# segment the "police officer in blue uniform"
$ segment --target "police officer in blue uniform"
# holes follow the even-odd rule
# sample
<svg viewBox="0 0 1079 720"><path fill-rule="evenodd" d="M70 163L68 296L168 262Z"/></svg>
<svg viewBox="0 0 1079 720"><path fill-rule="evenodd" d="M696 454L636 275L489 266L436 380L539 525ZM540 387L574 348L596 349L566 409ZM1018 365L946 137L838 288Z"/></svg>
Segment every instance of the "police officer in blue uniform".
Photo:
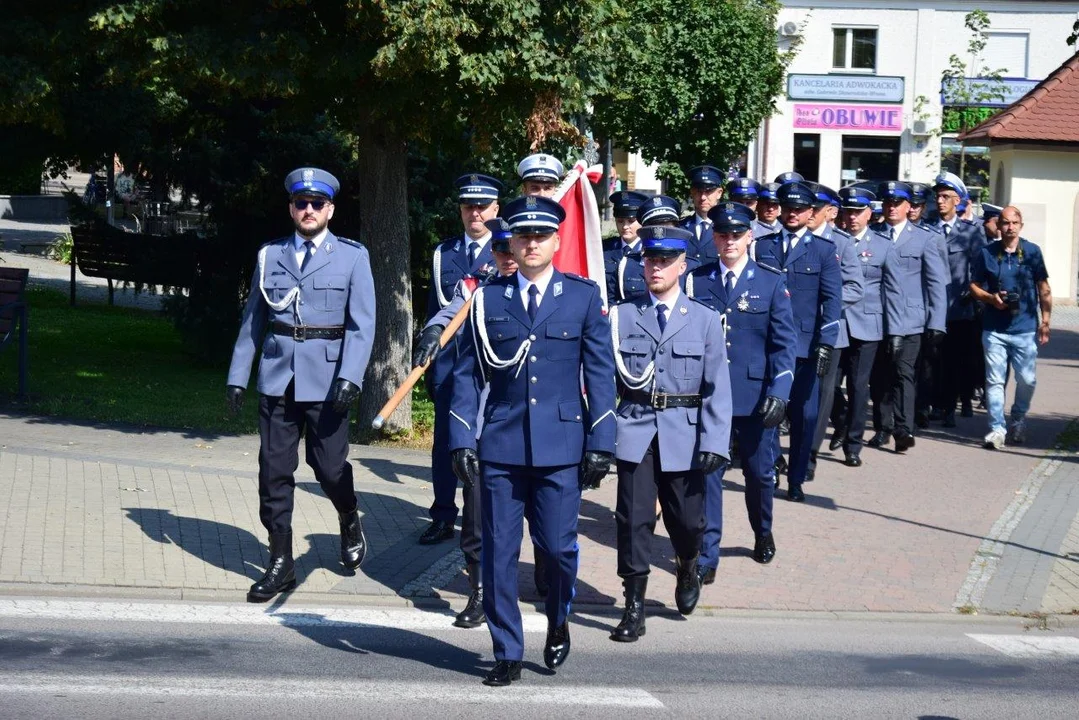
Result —
<svg viewBox="0 0 1079 720"><path fill-rule="evenodd" d="M876 357L871 384L875 434L867 444L880 449L888 444L894 434L896 452L904 452L914 446L913 417L915 409L916 363L923 340L936 345L945 332L947 272L934 233L915 226L907 220L911 194L909 184L899 181L888 181L879 186L877 195L883 202L884 223L871 228L890 238L896 254L895 262L885 264L883 274L885 347Z"/></svg>
<svg viewBox="0 0 1079 720"><path fill-rule="evenodd" d="M708 213L719 201L722 194L724 176L719 169L711 165L703 165L690 169L689 174L691 188L690 192L694 213L682 220L680 226L695 235L687 250L687 259L690 271L694 267L714 262L717 256L712 239L711 222L708 218Z"/></svg>
<svg viewBox="0 0 1079 720"><path fill-rule="evenodd" d="M943 427L956 427L955 406L960 401L964 418L973 416L973 394L979 376L982 354L980 321L975 312L977 303L973 302L970 291L971 272L987 242L985 231L979 224L960 218L956 210L960 198L967 196L967 188L959 177L951 173L941 173L935 180L933 188L936 194L939 217L934 226L944 236L947 252L949 279L947 289L947 319L946 332L939 357L938 376L940 380L934 405L940 411Z"/></svg>
<svg viewBox="0 0 1079 720"><path fill-rule="evenodd" d="M626 603L622 619L610 639L630 643L645 633L644 601L650 569L657 496L676 557L677 575L675 601L680 614L691 614L699 598L698 556L704 525L704 477L724 464L730 447L731 391L721 316L708 306L689 299L681 291L679 281L686 269L685 250L693 235L680 228L647 227L641 231L648 289L647 299L613 306L610 317L620 392L617 423L618 492L616 509L618 573L622 578Z"/></svg>
<svg viewBox="0 0 1079 720"><path fill-rule="evenodd" d="M732 202L736 202L745 205L756 212L757 205L761 189L761 184L751 178L739 177L728 182L725 187L725 199Z"/></svg>
<svg viewBox="0 0 1079 720"><path fill-rule="evenodd" d="M486 618L483 612L483 591L480 553L482 532L481 522L479 488L474 484L463 493L462 527L460 541L460 547L465 558L471 592L465 607L455 618L454 626L468 628L477 627L485 622ZM415 346L413 356L413 367L420 367L436 356L440 349L440 337L445 327L449 325L477 287L489 278L475 278L467 275L459 284L450 303L429 320ZM484 223L492 234L490 242L493 260L499 275L505 276L516 272L517 267L509 247L510 230L507 223L501 218L495 218Z"/></svg>
<svg viewBox="0 0 1079 720"><path fill-rule="evenodd" d="M307 167L289 172L285 182L295 234L261 246L228 375L226 397L231 411L240 412L254 359L259 358L258 378L260 447L259 460L260 519L269 534L270 562L264 575L248 590L248 601L262 602L296 586L291 527L299 440L304 435L307 461L320 485L338 512L341 535L341 561L349 570L359 567L367 551L355 495L352 468L348 461L348 410L360 393L374 338L375 294L368 252L360 243L337 237L326 228L334 213L333 199L340 187L336 177L322 169Z"/></svg>
<svg viewBox="0 0 1079 720"><path fill-rule="evenodd" d="M844 463L850 467L861 467L861 457L870 395L869 388L872 368L884 333L884 312L883 277L885 264L893 261L894 247L887 237L869 228L872 215L871 203L877 198L871 191L853 186L839 190L845 224L850 234L864 286L862 296L855 304L845 307L844 316L850 346L844 351L843 366L845 370L848 399L845 418L842 424L846 431L839 437L844 453Z"/></svg>
<svg viewBox="0 0 1079 720"><path fill-rule="evenodd" d="M760 184L756 207L756 218L753 223L752 231L754 239L780 231L781 225L778 219L781 209L776 193L780 186L779 182Z"/></svg>
<svg viewBox="0 0 1079 720"><path fill-rule="evenodd" d="M620 191L611 195L609 199L612 204L615 223L619 236L604 253L605 272L607 283L607 296L609 304L620 302L631 296L639 296L646 291L640 245L638 234L641 224L637 217L638 210L650 199L647 195L633 191Z"/></svg>
<svg viewBox="0 0 1079 720"><path fill-rule="evenodd" d="M850 345L845 316L849 309L861 302L865 288L864 275L851 236L834 225L840 206L840 196L833 190L824 185L813 184L817 197L817 203L808 226L815 235L834 244L836 254L839 258L842 283L842 307L839 326L839 333L835 348L839 353L829 365L827 374L821 378L819 408L806 480L812 480L815 474L819 448L823 442L829 421L833 424L835 443L831 450L839 447L845 434L846 404L839 386L843 378L841 371L842 354Z"/></svg>
<svg viewBox="0 0 1079 720"><path fill-rule="evenodd" d="M592 281L556 270L551 263L559 244L557 229L566 214L559 204L545 197L520 197L508 203L503 214L512 229L511 247L519 269L513 276L496 278L475 292L455 369L450 438L455 472L466 485L480 482L483 525L482 560L485 611L497 662L483 682L500 687L519 679L523 654L523 629L517 600L519 555L525 507L532 506L532 533L550 562L546 606L548 627L543 660L551 670L562 665L571 650L568 619L578 566L577 523L582 487L595 487L610 468L615 448L615 373L610 324L603 312L601 289ZM489 388L478 439L476 431L481 386Z"/></svg>
<svg viewBox="0 0 1079 720"><path fill-rule="evenodd" d="M842 299L842 278L835 245L816 237L807 226L817 200L815 190L803 181L792 181L781 186L777 193L781 203L783 231L757 240L756 263L784 274L791 297L798 337L795 376L787 412L791 424L788 500L802 503L805 498L801 485L806 480L819 407L819 379L828 374L831 362L838 362L833 351L838 340Z"/></svg>
<svg viewBox="0 0 1079 720"><path fill-rule="evenodd" d="M911 206L908 212L908 220L918 227L929 228L930 224L927 217L926 208L930 196L931 190L930 186L924 183L919 183L915 182L910 184L911 188Z"/></svg>
<svg viewBox="0 0 1079 720"><path fill-rule="evenodd" d="M793 383L797 339L790 299L784 275L756 264L748 255L753 211L737 203L722 203L711 211L719 261L691 272L686 283L686 293L720 312L725 318L733 406L732 435L737 440L745 485L745 503L755 538L753 558L762 565L771 562L776 552L772 531L774 464L778 448L778 426L783 419ZM714 582L719 556L719 544L722 532L722 483L724 466L706 476L706 517L698 571L703 585Z"/></svg>
<svg viewBox="0 0 1079 720"><path fill-rule="evenodd" d="M555 194L564 172L563 164L554 156L544 153L536 153L523 158L517 166L517 172L522 182L522 195L527 196L534 196L551 197Z"/></svg>
<svg viewBox="0 0 1079 720"><path fill-rule="evenodd" d="M469 174L456 179L459 207L464 233L441 242L433 252L431 283L427 308L428 322L451 303L458 284L464 277L485 274L493 268L490 240L491 232L486 223L498 214L498 196L503 184L489 175ZM434 498L429 510L430 524L419 537L419 544L434 544L453 538L458 509L456 502L457 480L453 472L448 445L449 438L450 404L453 393L452 371L457 352L457 337L436 357L426 376L427 386L435 408L431 457L432 482ZM430 344L433 330L428 329L427 338L420 338L417 344Z"/></svg>

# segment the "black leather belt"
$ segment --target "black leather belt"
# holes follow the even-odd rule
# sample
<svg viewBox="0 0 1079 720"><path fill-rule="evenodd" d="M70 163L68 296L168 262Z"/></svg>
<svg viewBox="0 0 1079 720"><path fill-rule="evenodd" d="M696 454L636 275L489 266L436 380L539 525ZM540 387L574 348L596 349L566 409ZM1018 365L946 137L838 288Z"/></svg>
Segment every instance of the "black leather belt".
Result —
<svg viewBox="0 0 1079 720"><path fill-rule="evenodd" d="M295 326L274 320L271 324L272 334L290 337L295 341L300 342L310 339L318 339L335 340L344 338L345 329L343 325L335 326Z"/></svg>
<svg viewBox="0 0 1079 720"><path fill-rule="evenodd" d="M697 394L676 394L654 393L638 390L630 390L624 397L635 403L653 407L658 410L679 407L701 407L701 396Z"/></svg>

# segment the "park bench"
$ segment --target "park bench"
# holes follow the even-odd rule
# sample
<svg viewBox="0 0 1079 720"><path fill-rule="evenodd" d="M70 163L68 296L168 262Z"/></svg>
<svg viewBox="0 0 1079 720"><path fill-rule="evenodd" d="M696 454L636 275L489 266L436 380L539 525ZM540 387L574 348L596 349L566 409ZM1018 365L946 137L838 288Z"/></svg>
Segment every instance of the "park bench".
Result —
<svg viewBox="0 0 1079 720"><path fill-rule="evenodd" d="M86 276L104 278L108 281L108 302L111 306L114 301L113 281L130 282L139 285L185 288L191 288L195 278L198 252L202 240L192 233L173 235L159 235L126 232L98 221L72 226L73 250L70 285L70 303L74 307L76 294L76 267Z"/></svg>
<svg viewBox="0 0 1079 720"><path fill-rule="evenodd" d="M30 270L22 268L0 268L0 351L13 342L18 342L18 397L25 400L27 393L28 356L28 314L25 299L25 291Z"/></svg>

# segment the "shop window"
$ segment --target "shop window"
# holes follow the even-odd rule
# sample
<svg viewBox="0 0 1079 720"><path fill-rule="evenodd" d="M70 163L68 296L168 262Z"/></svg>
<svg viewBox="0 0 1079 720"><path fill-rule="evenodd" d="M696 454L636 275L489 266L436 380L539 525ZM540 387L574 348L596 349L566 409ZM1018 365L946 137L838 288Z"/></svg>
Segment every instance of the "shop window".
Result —
<svg viewBox="0 0 1079 720"><path fill-rule="evenodd" d="M865 183L864 187L872 187L882 182L899 178L899 160L900 138L887 136L856 136L844 135L842 140L841 177L861 183Z"/></svg>
<svg viewBox="0 0 1079 720"><path fill-rule="evenodd" d="M988 147L970 146L965 146L952 137L943 137L940 142L941 170L955 174L961 178L972 195L982 196L983 190L989 186L990 175L989 152Z"/></svg>
<svg viewBox="0 0 1079 720"><path fill-rule="evenodd" d="M877 28L862 28L841 27L833 29L833 69L868 71L872 72L876 70L877 42Z"/></svg>
<svg viewBox="0 0 1079 720"><path fill-rule="evenodd" d="M794 170L800 174L807 180L817 182L819 178L820 156L820 133L794 133Z"/></svg>

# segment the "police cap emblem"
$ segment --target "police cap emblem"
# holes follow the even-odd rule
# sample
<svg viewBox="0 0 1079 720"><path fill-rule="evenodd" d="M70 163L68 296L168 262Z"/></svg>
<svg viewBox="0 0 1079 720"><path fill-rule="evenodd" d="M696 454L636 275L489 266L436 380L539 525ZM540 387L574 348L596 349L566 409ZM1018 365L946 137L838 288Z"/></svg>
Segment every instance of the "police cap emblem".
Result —
<svg viewBox="0 0 1079 720"><path fill-rule="evenodd" d="M305 182L309 182L313 180L314 172L312 169L304 169L302 172L302 180Z"/></svg>
<svg viewBox="0 0 1079 720"><path fill-rule="evenodd" d="M534 196L529 196L526 200L526 208L533 209L537 207L537 203Z"/></svg>
<svg viewBox="0 0 1079 720"><path fill-rule="evenodd" d="M478 176L474 174L470 176L470 183L474 185L479 183Z"/></svg>
<svg viewBox="0 0 1079 720"><path fill-rule="evenodd" d="M658 207L662 205L662 200L659 196L655 196L653 200L653 205L657 207Z"/></svg>
<svg viewBox="0 0 1079 720"><path fill-rule="evenodd" d="M656 227L654 231L654 236L659 239L664 238L664 227Z"/></svg>

